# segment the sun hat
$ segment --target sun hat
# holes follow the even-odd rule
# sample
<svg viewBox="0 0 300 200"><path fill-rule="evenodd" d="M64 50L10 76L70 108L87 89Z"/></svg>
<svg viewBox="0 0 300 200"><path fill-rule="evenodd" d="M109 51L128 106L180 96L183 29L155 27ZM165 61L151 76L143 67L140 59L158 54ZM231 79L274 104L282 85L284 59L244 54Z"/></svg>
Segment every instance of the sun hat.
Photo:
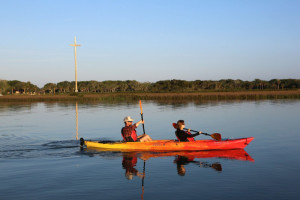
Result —
<svg viewBox="0 0 300 200"><path fill-rule="evenodd" d="M134 121L135 120L130 117L131 116L126 116L123 121L126 122L130 121Z"/></svg>
<svg viewBox="0 0 300 200"><path fill-rule="evenodd" d="M129 172L130 173L125 173L125 177L129 180L132 180L133 178L133 174Z"/></svg>

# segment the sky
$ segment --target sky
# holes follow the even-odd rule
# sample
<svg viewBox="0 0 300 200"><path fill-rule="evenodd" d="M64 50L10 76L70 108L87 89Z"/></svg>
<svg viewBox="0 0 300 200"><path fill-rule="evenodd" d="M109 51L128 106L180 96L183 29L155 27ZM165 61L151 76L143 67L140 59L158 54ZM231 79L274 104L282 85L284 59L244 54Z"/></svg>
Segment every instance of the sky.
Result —
<svg viewBox="0 0 300 200"><path fill-rule="evenodd" d="M179 79L184 80L211 80L230 79L253 80L257 78L263 80L292 78L300 79L300 0L294 0L119 0L79 0L0 0L0 79L28 81L41 87L50 82L75 81L74 47L69 45L74 43L74 35L81 46L77 48L78 81L135 80L142 82L155 82L161 80Z"/></svg>

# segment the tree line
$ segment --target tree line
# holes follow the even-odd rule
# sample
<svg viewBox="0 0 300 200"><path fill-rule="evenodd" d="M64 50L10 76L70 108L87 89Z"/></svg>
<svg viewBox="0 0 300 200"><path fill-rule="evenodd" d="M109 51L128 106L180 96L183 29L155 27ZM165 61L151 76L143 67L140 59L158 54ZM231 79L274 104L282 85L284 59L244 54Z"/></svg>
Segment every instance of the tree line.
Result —
<svg viewBox="0 0 300 200"><path fill-rule="evenodd" d="M158 81L153 83L149 82L139 82L134 80L118 81L91 81L78 81L78 91L84 93L103 93L126 92L190 92L213 91L232 91L255 90L281 90L300 89L300 79L273 79L268 81L257 79L250 81L244 81L239 79L235 80L231 79L223 79L215 81L213 80L201 80L189 81L172 79L174 80L166 80ZM56 94L73 93L75 89L75 82L65 81L57 83L47 83L41 88L29 82L24 82L16 80L0 80L0 94L13 94L17 93L26 94L48 94Z"/></svg>

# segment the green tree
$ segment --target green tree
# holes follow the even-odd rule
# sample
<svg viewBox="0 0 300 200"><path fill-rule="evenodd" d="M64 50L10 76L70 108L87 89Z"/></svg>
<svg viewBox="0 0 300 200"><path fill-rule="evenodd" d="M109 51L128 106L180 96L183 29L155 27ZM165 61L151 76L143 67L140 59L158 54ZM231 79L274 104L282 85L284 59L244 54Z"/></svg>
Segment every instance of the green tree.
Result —
<svg viewBox="0 0 300 200"><path fill-rule="evenodd" d="M10 86L9 85L7 81L5 80L0 80L0 94L5 93L6 93Z"/></svg>
<svg viewBox="0 0 300 200"><path fill-rule="evenodd" d="M97 81L89 81L87 85L87 86L89 90L89 91L94 92L96 92L98 83Z"/></svg>
<svg viewBox="0 0 300 200"><path fill-rule="evenodd" d="M46 84L45 84L43 88L46 92L55 94L55 89L56 91L57 85L54 83L48 83Z"/></svg>
<svg viewBox="0 0 300 200"><path fill-rule="evenodd" d="M65 81L57 83L57 86L60 92L63 93L70 92L71 90L71 82L67 81Z"/></svg>

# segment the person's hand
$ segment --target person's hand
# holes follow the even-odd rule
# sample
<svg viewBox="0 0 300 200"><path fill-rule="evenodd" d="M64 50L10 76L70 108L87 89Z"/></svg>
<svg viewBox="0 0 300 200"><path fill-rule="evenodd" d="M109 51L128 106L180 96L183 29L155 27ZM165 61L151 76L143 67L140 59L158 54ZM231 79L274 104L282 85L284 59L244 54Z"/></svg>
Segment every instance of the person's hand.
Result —
<svg viewBox="0 0 300 200"><path fill-rule="evenodd" d="M143 124L144 124L144 120L141 120L140 123Z"/></svg>
<svg viewBox="0 0 300 200"><path fill-rule="evenodd" d="M143 173L137 172L137 176L141 178L144 178L145 177L145 173Z"/></svg>
<svg viewBox="0 0 300 200"><path fill-rule="evenodd" d="M202 134L202 131L197 132L200 134L198 135Z"/></svg>
<svg viewBox="0 0 300 200"><path fill-rule="evenodd" d="M150 156L142 154L140 157L141 160L147 161L150 157Z"/></svg>
<svg viewBox="0 0 300 200"><path fill-rule="evenodd" d="M189 133L191 129L188 129L188 131Z"/></svg>

